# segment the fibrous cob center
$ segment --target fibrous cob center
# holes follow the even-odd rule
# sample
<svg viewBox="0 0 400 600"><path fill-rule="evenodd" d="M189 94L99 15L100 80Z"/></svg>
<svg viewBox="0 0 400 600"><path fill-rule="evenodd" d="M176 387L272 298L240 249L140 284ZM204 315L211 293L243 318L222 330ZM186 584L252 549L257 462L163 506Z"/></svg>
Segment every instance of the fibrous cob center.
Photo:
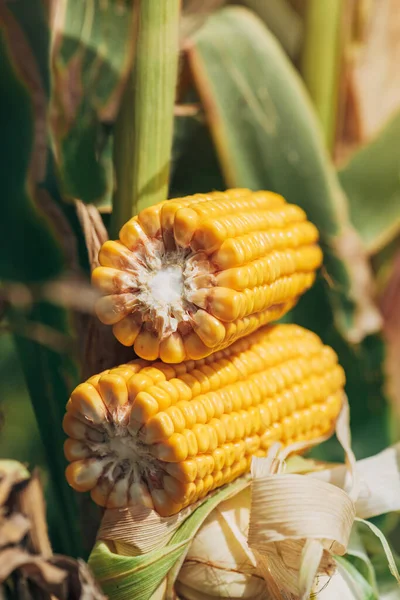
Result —
<svg viewBox="0 0 400 600"><path fill-rule="evenodd" d="M109 443L108 443L110 451L116 456L116 460L134 459L138 460L140 457L140 450L136 442L131 436L127 435L119 436L109 439Z"/></svg>
<svg viewBox="0 0 400 600"><path fill-rule="evenodd" d="M136 265L137 277L137 303L133 310L139 309L143 316L143 320L148 323L157 333L161 340L171 334L176 332L180 323L189 322L198 308L190 302L191 293L194 288L194 278L207 272L207 267L204 271L204 261L201 261L203 269L199 266L198 255L189 251L181 250L167 251L156 242L150 252L147 244L144 248Z"/></svg>
<svg viewBox="0 0 400 600"><path fill-rule="evenodd" d="M130 487L133 485L142 485L143 481L143 477L156 483L161 484L162 473L159 466L157 470L157 460L149 453L149 447L144 443L144 439L135 431L131 431L124 425L108 423L107 433L104 433L104 442L99 444L92 444L91 448L94 456L98 456L101 459L104 466L103 477L106 479L105 484L112 485L122 479L125 480L124 487Z"/></svg>
<svg viewBox="0 0 400 600"><path fill-rule="evenodd" d="M168 266L159 270L151 279L149 285L150 291L155 302L165 303L171 307L179 303L184 293L183 287L183 277L182 268L179 266Z"/></svg>

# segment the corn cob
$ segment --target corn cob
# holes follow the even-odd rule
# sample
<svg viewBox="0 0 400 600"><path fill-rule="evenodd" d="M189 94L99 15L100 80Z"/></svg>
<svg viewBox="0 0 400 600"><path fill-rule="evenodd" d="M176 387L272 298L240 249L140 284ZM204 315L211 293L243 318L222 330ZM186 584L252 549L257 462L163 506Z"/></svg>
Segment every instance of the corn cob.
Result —
<svg viewBox="0 0 400 600"><path fill-rule="evenodd" d="M249 470L252 456L264 456L273 442L280 441L285 445L298 441L309 441L331 430L340 411L343 397L344 373L332 348L323 345L316 335L296 325L277 325L264 327L205 359L184 362L173 366L159 362L149 363L140 359L94 376L74 390L68 403L63 425L66 434L65 455L71 463L66 470L67 481L78 491L91 491L92 499L101 506L116 507L138 504L153 508L162 516L171 515Z"/></svg>
<svg viewBox="0 0 400 600"><path fill-rule="evenodd" d="M234 189L227 192L193 196L161 203L146 209L126 223L120 232L120 241L106 241L99 253L100 266L94 270L92 281L104 296L97 301L96 312L102 322L113 326L114 335L125 346L134 346L135 354L147 360L161 359L165 363L178 363L190 359L200 359L228 346L237 339L282 316L313 283L316 269L321 265L322 253L317 243L318 233L300 208L286 203L282 197L273 193Z"/></svg>

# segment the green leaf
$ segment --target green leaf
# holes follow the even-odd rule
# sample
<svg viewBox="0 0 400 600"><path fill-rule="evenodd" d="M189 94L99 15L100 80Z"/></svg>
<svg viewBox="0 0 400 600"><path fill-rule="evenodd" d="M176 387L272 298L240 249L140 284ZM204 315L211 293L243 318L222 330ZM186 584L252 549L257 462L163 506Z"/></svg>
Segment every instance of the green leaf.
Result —
<svg viewBox="0 0 400 600"><path fill-rule="evenodd" d="M9 311L11 329L19 331L14 336L15 342L45 451L47 464L55 497L61 550L69 555L78 556L83 554L76 494L67 484L64 473L67 464L64 456L63 447L65 436L62 430L62 422L65 412L65 406L71 391L78 384L78 376L75 364L65 348L58 348L47 347L45 338L42 342L33 340L30 333L40 328L45 332L55 332L58 339L71 343L69 324L66 320L66 313L63 309L44 303L36 303L27 316L22 316L17 310Z"/></svg>
<svg viewBox="0 0 400 600"><path fill-rule="evenodd" d="M385 536L379 528L371 522L367 520L356 517L356 522L366 525L375 536L377 537L381 544L390 572L397 582L400 585L400 576L397 563L393 552L388 541Z"/></svg>
<svg viewBox="0 0 400 600"><path fill-rule="evenodd" d="M21 3L2 3L0 7L0 22L2 26L0 34L0 110L3 117L0 144L0 172L3 180L2 193L7 209L0 221L0 278L11 280L37 281L58 275L62 271L64 260L62 251L56 237L56 227L48 212L48 195L39 187L45 177L48 152L45 141L46 131L47 78L36 58L31 43L37 43L40 36L37 55L44 56L43 45L48 45L49 37L45 14L40 0L32 0L21 22L13 12L21 11Z"/></svg>
<svg viewBox="0 0 400 600"><path fill-rule="evenodd" d="M349 200L352 221L357 229L369 253L376 254L392 241L400 231L400 198L399 159L398 150L400 143L400 112L397 112L390 120L375 139L359 150L353 155L348 163L339 170L339 178Z"/></svg>
<svg viewBox="0 0 400 600"><path fill-rule="evenodd" d="M67 197L102 205L110 205L113 188L112 143L109 125L115 118L124 84L132 63L134 40L133 0L86 0L69 0L62 15L60 11L56 24L55 47L53 69L54 77L52 121L54 142L64 193Z"/></svg>
<svg viewBox="0 0 400 600"><path fill-rule="evenodd" d="M338 564L338 570L339 572L347 583L353 595L354 600L379 600L379 596L374 591L370 584L349 561L342 557L335 557L335 559Z"/></svg>
<svg viewBox="0 0 400 600"><path fill-rule="evenodd" d="M172 198L209 191L215 189L224 189L225 185L219 164L217 155L211 139L209 131L203 119L194 117L176 117L174 127L174 142L172 155L171 178L169 197Z"/></svg>
<svg viewBox="0 0 400 600"><path fill-rule="evenodd" d="M32 470L35 468L39 469L41 482L45 490L46 502L47 523L49 528L49 535L54 552L62 553L65 548L71 547L69 542L65 543L66 528L62 524L64 517L59 507L52 480L49 476L44 449L31 403L28 390L24 380L24 376L13 339L11 335L3 334L0 338L0 376L2 393L0 399L0 457L12 457Z"/></svg>
<svg viewBox="0 0 400 600"><path fill-rule="evenodd" d="M357 342L379 326L379 317L371 299L369 268L361 243L350 222L346 200L323 145L314 114L300 79L279 45L261 21L248 10L238 7L227 7L212 15L194 37L187 49L187 55L197 91L203 103L226 182L229 187L248 187L252 189L268 189L280 193L290 202L300 205L319 229L325 257L325 266L331 282L329 297L337 325L346 338Z"/></svg>
<svg viewBox="0 0 400 600"><path fill-rule="evenodd" d="M361 538L358 532L357 525L354 525L352 529L346 555L348 560L356 567L360 574L364 577L379 598L375 570L364 546Z"/></svg>
<svg viewBox="0 0 400 600"><path fill-rule="evenodd" d="M0 277L4 280L16 280L24 285L49 280L64 273L67 267L77 270L79 250L83 256L82 243L76 240L77 225L73 207L63 207L54 177L52 157L48 143L49 51L50 39L46 3L39 0L32 0L29 4L16 2L2 3L0 7L0 79L4 89L0 96L0 107L4 116L0 149L5 181L3 189L8 205L1 221L0 240ZM9 327L15 334L15 341L46 453L54 491L54 506L58 512L60 551L74 555L82 554L82 550L75 494L65 481L64 472L63 438L61 423L69 393L78 381L76 366L65 348L49 347L44 338L71 341L71 326L67 312L63 309L40 302L33 303L28 286L24 289L29 303L24 309L13 304L12 299L6 309Z"/></svg>
<svg viewBox="0 0 400 600"><path fill-rule="evenodd" d="M262 19L279 41L284 49L291 58L293 60L297 58L301 45L303 34L303 26L301 18L291 5L288 0L269 0L267 3L263 0L241 0L241 4L245 5Z"/></svg>

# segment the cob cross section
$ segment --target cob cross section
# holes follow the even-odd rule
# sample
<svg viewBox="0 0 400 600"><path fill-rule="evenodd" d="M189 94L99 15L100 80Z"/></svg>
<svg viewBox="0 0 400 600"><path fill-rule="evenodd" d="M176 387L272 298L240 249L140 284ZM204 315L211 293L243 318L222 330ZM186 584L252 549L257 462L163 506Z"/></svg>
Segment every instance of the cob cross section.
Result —
<svg viewBox="0 0 400 600"><path fill-rule="evenodd" d="M90 491L93 500L101 506L118 507L140 504L154 509L162 516L169 516L205 496L212 490L230 482L249 470L252 456L265 456L271 444L279 440L285 445L298 441L310 441L332 431L343 402L344 373L333 350L323 344L315 334L295 325L277 325L264 327L209 357L195 361L191 360L172 366L160 362L150 363L139 359L93 377L75 389L68 402L63 427L69 437L65 444L65 455L71 463L66 470L67 481L78 491Z"/></svg>
<svg viewBox="0 0 400 600"><path fill-rule="evenodd" d="M242 188L188 197L161 203L144 210L122 227L119 241L106 241L99 253L100 266L94 270L92 280L103 296L96 304L96 312L102 322L113 326L114 335L125 346L134 346L135 354L147 360L161 359L165 363L178 363L190 359L200 359L228 346L239 338L282 316L313 283L316 269L320 266L322 259L317 230L298 206L287 204L281 196L270 192L251 192Z"/></svg>

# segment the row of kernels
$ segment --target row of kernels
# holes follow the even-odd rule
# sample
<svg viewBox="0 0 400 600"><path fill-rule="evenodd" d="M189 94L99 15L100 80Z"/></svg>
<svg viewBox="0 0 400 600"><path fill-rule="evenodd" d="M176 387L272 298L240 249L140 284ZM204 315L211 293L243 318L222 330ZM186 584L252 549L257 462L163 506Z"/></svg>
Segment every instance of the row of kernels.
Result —
<svg viewBox="0 0 400 600"><path fill-rule="evenodd" d="M237 189L232 195L231 191L218 193L214 192L208 201L201 204L194 203L190 206L200 217L205 218L215 217L224 213L229 214L233 211L245 211L275 206L281 206L286 203L282 197L274 193L264 192L258 192L254 193L244 189Z"/></svg>
<svg viewBox="0 0 400 600"><path fill-rule="evenodd" d="M214 193L208 196L207 200L201 199L200 202L193 202L186 206L181 206L174 214L174 222L173 227L175 240L179 246L188 247L191 243L193 237L196 232L201 226L203 222L211 218L215 219L224 215L234 212L251 210L284 205L284 200L281 196L271 195L262 199L246 190L238 190L236 195L224 193Z"/></svg>
<svg viewBox="0 0 400 600"><path fill-rule="evenodd" d="M274 309L268 309L255 315L250 315L232 322L224 324L226 333L225 343L230 343L238 337L242 337L253 332L258 328L268 323L276 317L277 313L284 312L281 310L277 311Z"/></svg>
<svg viewBox="0 0 400 600"><path fill-rule="evenodd" d="M247 206L248 202L252 200L253 193L249 190L245 188L234 188L234 189L223 191L217 191L178 198L167 203L179 204L183 207L189 207L194 210L199 217L208 216L214 216L228 212L232 202L236 208Z"/></svg>
<svg viewBox="0 0 400 600"><path fill-rule="evenodd" d="M322 260L322 253L319 247L315 246L307 246L292 250L288 249L284 251L274 251L262 258L240 267L236 267L222 271L216 275L216 285L236 290L243 290L247 288L251 289L260 286L271 283L284 276L288 276L296 272L305 272L314 271L320 264Z"/></svg>
<svg viewBox="0 0 400 600"><path fill-rule="evenodd" d="M313 223L306 222L293 223L289 227L273 229L266 231L258 231L225 240L220 247L211 257L212 262L220 268L224 269L249 263L261 257L267 252L280 249L294 248L304 244L312 244L318 240L318 232Z"/></svg>
<svg viewBox="0 0 400 600"><path fill-rule="evenodd" d="M191 246L193 250L204 250L209 252L213 252L219 248L225 239L233 238L256 231L260 231L273 228L284 228L288 223L297 222L305 220L305 213L299 206L284 204L279 204L267 210L253 210L246 212L242 212L203 221L201 228L196 231L192 239Z"/></svg>
<svg viewBox="0 0 400 600"><path fill-rule="evenodd" d="M276 304L295 298L312 285L315 277L314 273L295 273L288 276L284 276L267 285L263 285L252 289L247 289L240 293L238 304L238 315L234 318L239 318L263 310L266 306L270 306ZM212 313L212 308L210 304L210 310Z"/></svg>
<svg viewBox="0 0 400 600"><path fill-rule="evenodd" d="M215 448L209 453L202 454L185 459L177 463L165 463L163 467L168 474L183 482L192 482L196 479L203 478L207 475L212 473L216 470L220 470L227 466L231 466L235 461L239 461L246 453L246 444L245 440L237 440L233 442L226 442Z"/></svg>
<svg viewBox="0 0 400 600"><path fill-rule="evenodd" d="M224 322L232 322L250 315L263 311L265 308L291 300L295 298L312 285L315 277L314 273L295 273L289 276L285 276L273 282L273 283L242 291L235 291L228 288L218 287L211 288L204 290L204 298L200 304L203 308L207 306L212 315Z"/></svg>

